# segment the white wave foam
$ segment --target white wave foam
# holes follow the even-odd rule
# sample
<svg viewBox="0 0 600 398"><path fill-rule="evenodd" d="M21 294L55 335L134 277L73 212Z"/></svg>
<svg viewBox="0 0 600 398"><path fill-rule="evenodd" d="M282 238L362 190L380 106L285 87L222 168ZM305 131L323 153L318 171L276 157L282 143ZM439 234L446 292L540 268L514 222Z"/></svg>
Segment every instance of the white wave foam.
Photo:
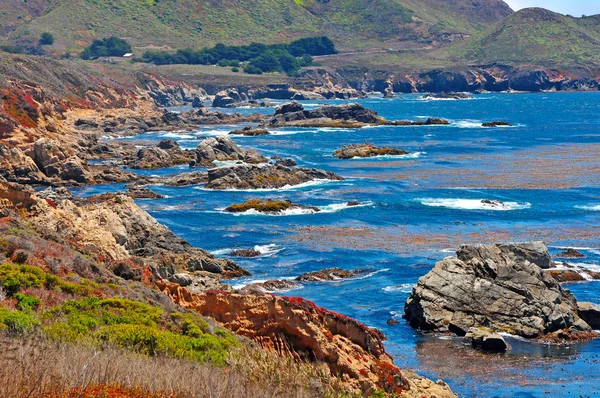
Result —
<svg viewBox="0 0 600 398"><path fill-rule="evenodd" d="M222 161L214 160L213 163L215 166L220 167L229 167L239 165L243 165L248 164L240 160L234 160Z"/></svg>
<svg viewBox="0 0 600 398"><path fill-rule="evenodd" d="M381 289L385 292L391 293L398 292L404 293L408 293L412 290L413 284L401 284L403 285L391 286L385 287Z"/></svg>
<svg viewBox="0 0 600 398"><path fill-rule="evenodd" d="M350 279L355 280L363 280L374 276L380 273L387 272L391 270L388 268L383 268L383 269L371 272L364 275L358 276Z"/></svg>
<svg viewBox="0 0 600 398"><path fill-rule="evenodd" d="M452 209L469 210L481 210L504 211L527 209L531 207L531 204L526 202L522 203L514 202L499 202L496 204L486 203L481 199L470 199L448 198L424 198L422 199L417 199L422 205L433 207L443 207Z"/></svg>
<svg viewBox="0 0 600 398"><path fill-rule="evenodd" d="M426 152L413 152L415 153L411 153L403 155L381 155L370 157L354 157L350 159L352 160L371 160L384 159L382 160L389 159L417 159L426 154Z"/></svg>
<svg viewBox="0 0 600 398"><path fill-rule="evenodd" d="M236 285L232 285L233 289L239 290L249 285L261 283L264 283L268 281L268 279L253 279L251 280L247 280L246 282L237 284ZM304 287L300 284L298 283L293 287L291 287L287 289L276 290L278 292L283 292L300 289ZM281 277L280 280L293 280L296 278L294 277ZM275 292L275 290L272 291L273 290L261 289L267 292Z"/></svg>
<svg viewBox="0 0 600 398"><path fill-rule="evenodd" d="M298 208L288 209L274 214L261 212L254 209L251 209L244 212L234 213L223 211L226 209L218 209L222 212L236 216L292 216L334 213L344 210L349 209L363 207L373 206L374 202L366 202L358 205L350 206L346 203L331 204L324 206L315 206L319 211L312 208Z"/></svg>
<svg viewBox="0 0 600 398"><path fill-rule="evenodd" d="M276 244L270 244L266 245L258 245L254 246L254 250L260 252L262 256L266 257L270 257L278 253L284 249L283 247Z"/></svg>
<svg viewBox="0 0 600 398"><path fill-rule="evenodd" d="M195 187L194 189L204 190L213 192L213 191L236 192L273 192L286 191L304 188L314 186L326 184L335 182L337 181L325 179L316 179L308 182L296 185L287 185L280 188L273 188L251 189L238 189L216 190L210 189L203 187Z"/></svg>
<svg viewBox="0 0 600 398"><path fill-rule="evenodd" d="M582 210L593 211L600 211L600 204L596 205L578 205L574 207L580 209Z"/></svg>
<svg viewBox="0 0 600 398"><path fill-rule="evenodd" d="M451 123L452 126L460 128L483 128L482 123L483 125L483 122L475 120L463 120L459 121L456 121Z"/></svg>
<svg viewBox="0 0 600 398"><path fill-rule="evenodd" d="M196 138L192 135L190 134L184 134L180 132L167 132L169 133L165 133L161 134L161 136L170 138L181 139L192 139Z"/></svg>

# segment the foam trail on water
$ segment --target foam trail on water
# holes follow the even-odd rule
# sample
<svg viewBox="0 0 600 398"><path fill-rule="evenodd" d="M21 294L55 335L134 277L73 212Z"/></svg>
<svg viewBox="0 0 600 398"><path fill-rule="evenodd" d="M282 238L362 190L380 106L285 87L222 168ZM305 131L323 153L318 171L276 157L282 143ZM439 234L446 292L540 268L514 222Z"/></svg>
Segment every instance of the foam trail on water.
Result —
<svg viewBox="0 0 600 398"><path fill-rule="evenodd" d="M502 211L519 210L531 208L531 204L526 202L522 203L514 202L502 202L486 203L484 199L471 199L449 198L424 198L422 199L417 199L422 205L433 207L443 207L451 209L466 210L479 210Z"/></svg>

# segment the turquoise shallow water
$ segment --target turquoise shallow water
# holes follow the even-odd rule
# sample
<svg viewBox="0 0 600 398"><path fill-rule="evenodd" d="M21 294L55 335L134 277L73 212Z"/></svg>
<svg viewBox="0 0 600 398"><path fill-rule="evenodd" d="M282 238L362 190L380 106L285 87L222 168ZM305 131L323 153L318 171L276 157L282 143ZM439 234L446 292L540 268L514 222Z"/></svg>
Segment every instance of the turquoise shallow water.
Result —
<svg viewBox="0 0 600 398"><path fill-rule="evenodd" d="M422 335L409 327L402 319L403 306L412 285L438 261L462 243L544 239L555 254L564 246L578 247L587 257L576 262L600 270L600 93L551 93L543 94L483 94L472 100L448 101L423 101L413 94L394 99L369 98L359 101L390 120L441 117L451 120L450 126L412 127L383 127L359 129L278 129L271 136L235 138L239 145L257 148L266 155L276 154L296 159L300 166L326 169L344 176L346 181L322 183L284 190L252 192L215 192L196 187L173 188L158 186L151 188L168 198L137 203L189 242L220 255L232 249L258 247L265 253L261 258L238 261L254 275L232 283L241 286L252 281L294 277L303 272L333 267L370 269L363 278L329 283L306 284L303 288L281 294L302 296L382 330L388 338L387 347L399 366L411 368L431 378L443 378L461 396L504 397L593 396L600 394L600 341L557 348L510 339L513 350L505 354L485 356L464 345L460 339ZM253 197L286 199L323 208L320 214L278 216L244 215L234 216L220 211L227 206ZM338 160L331 154L342 145L365 142L407 149L409 156ZM226 133L235 126L210 126L194 132L151 133L134 138L155 141L168 137L176 139L183 147L194 148L202 137ZM567 285L580 300L600 303L600 282ZM124 189L120 185L87 188L77 193L85 195ZM505 119L515 127L490 129L480 127L482 122ZM481 199L500 200L506 204L505 210L494 210L481 205ZM142 173L152 175L167 175L188 170L186 166ZM342 204L351 200L363 202L363 207L345 208ZM241 109L245 113L273 113L273 109ZM391 317L401 321L397 326L385 323ZM315 102L305 102L308 108L319 105Z"/></svg>

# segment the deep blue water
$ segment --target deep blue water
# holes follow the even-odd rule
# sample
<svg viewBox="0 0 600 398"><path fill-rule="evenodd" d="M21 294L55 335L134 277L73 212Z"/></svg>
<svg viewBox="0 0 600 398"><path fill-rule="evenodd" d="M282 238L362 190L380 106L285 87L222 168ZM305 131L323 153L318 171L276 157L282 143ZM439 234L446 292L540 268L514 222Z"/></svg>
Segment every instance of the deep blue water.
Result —
<svg viewBox="0 0 600 398"><path fill-rule="evenodd" d="M238 261L254 275L232 283L241 286L251 281L294 277L304 272L331 267L371 270L365 277L332 283L305 284L303 288L282 294L303 296L326 308L346 314L383 331L388 338L387 347L400 367L412 368L433 379L443 378L460 396L503 397L594 396L600 394L600 341L558 348L510 339L514 350L502 355L483 355L466 346L460 339L424 336L410 328L400 317L412 285L461 243L544 239L555 254L564 246L578 247L587 257L576 262L600 270L600 93L547 93L541 94L484 94L472 100L450 101L424 101L411 94L395 99L371 98L359 101L390 120L444 117L452 122L450 126L412 127L384 127L357 129L279 129L272 136L235 138L238 145L257 148L265 154L295 158L300 166L336 171L347 180L274 191L244 192L215 192L196 187L173 188L161 186L151 187L168 198L137 202L154 216L191 243L220 255L234 248L262 247L266 254L259 258ZM325 211L318 214L278 216L224 214L220 209L253 197L289 199L297 203L319 206ZM367 142L406 149L410 156L359 160L336 160L331 154L342 145ZM235 126L210 126L195 132L150 133L133 138L156 141L168 137L176 139L183 147L194 148L203 137L230 132ZM566 286L582 301L600 302L600 282L588 282ZM507 120L515 127L490 129L481 128L482 121ZM507 205L503 211L481 207L480 199L500 200ZM123 190L121 185L88 188L78 193L85 194ZM182 166L142 173L149 175L167 175L188 170ZM273 113L273 109L241 109L245 113ZM343 208L350 199L362 202L363 207ZM389 325L385 322L392 317L400 321L400 325ZM322 102L305 102L310 109Z"/></svg>

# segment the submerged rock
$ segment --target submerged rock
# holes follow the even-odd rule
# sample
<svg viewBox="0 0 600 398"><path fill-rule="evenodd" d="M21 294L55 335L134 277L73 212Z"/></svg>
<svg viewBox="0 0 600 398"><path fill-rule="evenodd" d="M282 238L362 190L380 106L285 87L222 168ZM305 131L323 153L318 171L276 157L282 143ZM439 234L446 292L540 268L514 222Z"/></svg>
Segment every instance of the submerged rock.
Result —
<svg viewBox="0 0 600 398"><path fill-rule="evenodd" d="M253 249L242 249L238 250L235 250L229 253L228 256L233 257L241 257L250 258L257 257L261 256L262 253L260 251Z"/></svg>
<svg viewBox="0 0 600 398"><path fill-rule="evenodd" d="M357 157L362 158L378 156L385 155L405 155L408 153L406 151L394 148L384 147L379 148L372 144L368 143L360 144L349 145L345 146L338 150L334 151L334 156L341 159L349 159Z"/></svg>
<svg viewBox="0 0 600 398"><path fill-rule="evenodd" d="M585 258L586 256L578 251L578 250L572 248L568 248L567 250L560 253L554 256L556 258Z"/></svg>
<svg viewBox="0 0 600 398"><path fill-rule="evenodd" d="M482 127L509 127L513 125L509 123L504 121L493 121L491 122L484 123L483 122Z"/></svg>
<svg viewBox="0 0 600 398"><path fill-rule="evenodd" d="M591 338L593 334L588 324L580 318L574 309L578 301L569 291L563 290L557 282L543 272L542 268L549 268L554 264L545 245L540 242L518 244L470 245L461 246L455 258L447 258L437 263L434 269L420 279L405 304L405 317L413 327L431 331L448 332L463 335L472 327L483 328L492 332L506 332L528 338L544 339L556 342Z"/></svg>
<svg viewBox="0 0 600 398"><path fill-rule="evenodd" d="M135 199L159 199L164 198L164 196L156 193L151 190L147 188L134 186L128 188L126 195Z"/></svg>
<svg viewBox="0 0 600 398"><path fill-rule="evenodd" d="M318 271L310 272L305 273L295 278L296 281L309 282L333 281L338 280L352 278L358 275L363 274L367 272L367 270L346 270L339 268L330 268Z"/></svg>
<svg viewBox="0 0 600 398"><path fill-rule="evenodd" d="M216 190L239 189L275 189L289 186L293 186L317 180L343 180L343 178L333 173L316 169L298 168L292 168L274 165L257 165L244 164L228 167L222 167L209 170L207 188Z"/></svg>
<svg viewBox="0 0 600 398"><path fill-rule="evenodd" d="M456 100L461 99L469 99L473 98L472 96L466 93L460 92L443 92L441 93L433 93L427 94L422 97L425 99L452 99Z"/></svg>

